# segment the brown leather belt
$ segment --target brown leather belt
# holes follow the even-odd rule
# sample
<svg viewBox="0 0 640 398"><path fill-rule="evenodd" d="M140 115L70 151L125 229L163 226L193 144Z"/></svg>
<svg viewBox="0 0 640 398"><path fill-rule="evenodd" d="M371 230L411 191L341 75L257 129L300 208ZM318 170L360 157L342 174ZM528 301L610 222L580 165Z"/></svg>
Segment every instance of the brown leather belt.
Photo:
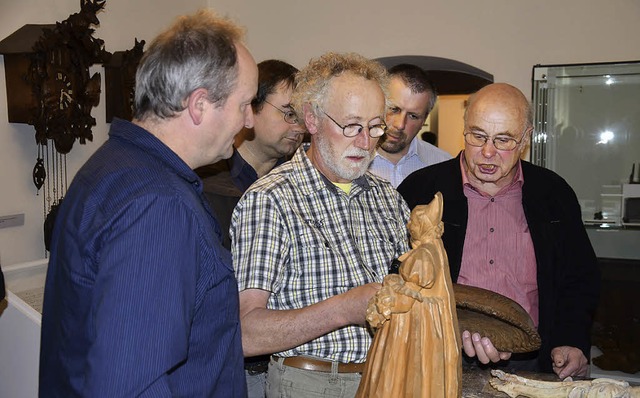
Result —
<svg viewBox="0 0 640 398"><path fill-rule="evenodd" d="M321 372L331 372L332 362L312 358L303 356L296 356L292 357L285 357L283 363L284 365L300 369ZM364 363L344 363L338 362L338 373L363 373L364 369ZM272 357L274 361L278 362L282 358L274 355Z"/></svg>

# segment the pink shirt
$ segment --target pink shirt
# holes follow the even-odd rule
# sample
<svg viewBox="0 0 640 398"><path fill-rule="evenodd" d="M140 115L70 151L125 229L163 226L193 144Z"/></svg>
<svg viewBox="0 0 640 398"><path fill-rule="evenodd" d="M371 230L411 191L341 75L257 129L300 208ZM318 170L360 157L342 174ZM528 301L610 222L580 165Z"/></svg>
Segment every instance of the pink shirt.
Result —
<svg viewBox="0 0 640 398"><path fill-rule="evenodd" d="M460 272L457 283L484 288L501 294L510 298L517 302L528 312L536 326L538 325L538 294L535 252L522 205L522 186L524 182L522 171L519 162L516 177L513 182L492 197L478 191L469 183L464 166L464 154L461 155L461 164L464 194L468 201L468 219Z"/></svg>

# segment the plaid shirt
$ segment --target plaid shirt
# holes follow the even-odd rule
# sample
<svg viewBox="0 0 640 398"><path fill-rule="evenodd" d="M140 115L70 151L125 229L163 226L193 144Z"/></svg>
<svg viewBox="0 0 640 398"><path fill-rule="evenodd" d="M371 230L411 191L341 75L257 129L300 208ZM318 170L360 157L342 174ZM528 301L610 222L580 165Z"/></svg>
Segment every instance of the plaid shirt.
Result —
<svg viewBox="0 0 640 398"><path fill-rule="evenodd" d="M240 200L233 213L231 230L233 261L240 289L261 289L271 292L266 308L278 310L299 309L345 292L357 286L372 282L382 282L391 262L409 249L406 225L409 215L408 207L400 195L388 183L369 173L354 181L351 191L348 195L330 182L314 167L301 146L291 160L257 181ZM348 325L295 348L277 354L283 356L309 355L327 360L343 362L364 362L372 339L365 327Z"/></svg>

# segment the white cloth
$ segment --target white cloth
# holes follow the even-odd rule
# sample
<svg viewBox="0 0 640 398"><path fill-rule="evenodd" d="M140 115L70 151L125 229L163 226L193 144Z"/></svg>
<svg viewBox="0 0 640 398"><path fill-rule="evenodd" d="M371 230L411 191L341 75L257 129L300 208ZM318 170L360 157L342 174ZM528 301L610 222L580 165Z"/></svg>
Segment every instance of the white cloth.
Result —
<svg viewBox="0 0 640 398"><path fill-rule="evenodd" d="M396 165L381 155L377 152L369 168L370 172L390 182L395 189L408 175L417 170L452 158L450 154L443 150L418 138L414 138L410 144L407 154L401 158Z"/></svg>

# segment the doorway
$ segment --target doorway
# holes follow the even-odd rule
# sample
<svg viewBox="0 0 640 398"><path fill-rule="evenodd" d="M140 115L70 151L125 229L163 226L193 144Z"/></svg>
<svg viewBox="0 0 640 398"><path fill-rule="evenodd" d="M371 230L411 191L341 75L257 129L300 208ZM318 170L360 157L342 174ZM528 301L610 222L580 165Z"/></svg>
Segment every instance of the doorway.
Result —
<svg viewBox="0 0 640 398"><path fill-rule="evenodd" d="M472 93L489 84L493 83L493 75L470 65L454 60L440 57L413 55L403 55L378 58L377 61L381 62L387 69L399 64L407 63L419 66L427 72L438 93L438 99L434 108L427 119L419 135L421 138L426 133L435 135L436 146L446 151L452 156L456 156L462 150L464 143L462 132L463 128L463 117L468 97Z"/></svg>

